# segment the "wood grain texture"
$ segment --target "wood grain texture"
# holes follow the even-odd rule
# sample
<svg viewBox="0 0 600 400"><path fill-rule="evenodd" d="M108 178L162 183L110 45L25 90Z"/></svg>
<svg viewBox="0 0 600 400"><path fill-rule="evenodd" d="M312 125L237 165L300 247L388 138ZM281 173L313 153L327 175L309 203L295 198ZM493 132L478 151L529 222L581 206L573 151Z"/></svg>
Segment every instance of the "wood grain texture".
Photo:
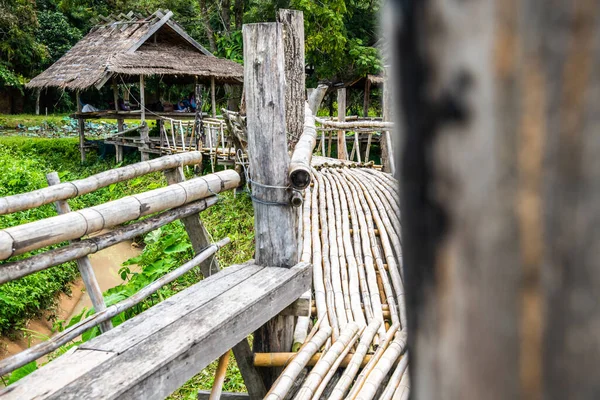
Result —
<svg viewBox="0 0 600 400"><path fill-rule="evenodd" d="M346 117L346 88L338 88L337 91L338 118L338 122L344 122ZM347 160L348 158L347 148L346 141L346 136L344 131L338 131L337 140L338 138L337 149L337 158L343 160Z"/></svg>

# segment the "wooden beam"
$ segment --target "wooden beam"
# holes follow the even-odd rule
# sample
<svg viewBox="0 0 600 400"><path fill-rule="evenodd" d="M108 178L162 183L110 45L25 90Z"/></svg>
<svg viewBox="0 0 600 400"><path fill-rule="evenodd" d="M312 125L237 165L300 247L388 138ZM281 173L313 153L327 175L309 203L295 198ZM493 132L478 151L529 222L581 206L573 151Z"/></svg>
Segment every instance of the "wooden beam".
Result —
<svg viewBox="0 0 600 400"><path fill-rule="evenodd" d="M337 91L338 118L338 122L344 122L346 113L346 88L338 88ZM348 159L345 131L338 131L337 155L337 159L346 160Z"/></svg>
<svg viewBox="0 0 600 400"><path fill-rule="evenodd" d="M282 25L275 23L245 24L243 30L244 52L244 78L247 112L248 146L249 165L252 178L252 195L254 200L256 255L257 262L279 267L289 268L297 262L296 213L289 203L291 195L286 188L290 185L287 173L290 161L288 151L286 133L285 92L285 76ZM277 316L254 334L254 351L290 351L293 341L294 317ZM264 371L263 378L268 388L280 371Z"/></svg>
<svg viewBox="0 0 600 400"><path fill-rule="evenodd" d="M280 9L277 16L277 21L283 25L284 35L284 54L286 85L285 99L286 117L286 123L288 139L288 148L293 149L303 133L305 112L305 56L304 33L304 24L303 11Z"/></svg>

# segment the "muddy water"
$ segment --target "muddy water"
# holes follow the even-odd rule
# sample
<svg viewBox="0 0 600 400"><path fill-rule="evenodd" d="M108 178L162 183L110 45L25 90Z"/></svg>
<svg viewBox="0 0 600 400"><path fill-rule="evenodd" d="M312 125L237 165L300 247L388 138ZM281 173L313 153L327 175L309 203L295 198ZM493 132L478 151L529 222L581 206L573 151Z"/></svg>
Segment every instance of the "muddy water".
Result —
<svg viewBox="0 0 600 400"><path fill-rule="evenodd" d="M93 307L81 278L72 284L72 295L68 296L64 294L59 297L57 310L50 312L46 312L39 318L29 321L26 326L27 331L22 337L16 338L0 337L0 360L17 353L52 336L53 320L60 320L69 321L71 317L80 313L84 307L88 309ZM133 246L131 241L120 243L89 256L100 287L103 292L122 283L118 272L123 262L140 254L141 249ZM137 266L129 266L132 271L136 270Z"/></svg>

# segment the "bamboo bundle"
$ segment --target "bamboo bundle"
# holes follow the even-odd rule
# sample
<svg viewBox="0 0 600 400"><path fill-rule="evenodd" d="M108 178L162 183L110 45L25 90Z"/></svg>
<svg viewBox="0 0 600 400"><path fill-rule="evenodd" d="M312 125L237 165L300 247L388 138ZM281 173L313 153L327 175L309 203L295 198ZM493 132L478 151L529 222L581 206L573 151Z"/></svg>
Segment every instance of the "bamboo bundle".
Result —
<svg viewBox="0 0 600 400"><path fill-rule="evenodd" d="M311 111L307 103L305 103L304 126L303 132L294 149L290 162L288 172L291 185L295 188L301 190L307 187L311 181L311 161L312 155L317 139L317 132L315 126L315 121Z"/></svg>
<svg viewBox="0 0 600 400"><path fill-rule="evenodd" d="M218 242L212 244L191 260L146 286L132 296L99 312L59 333L48 340L31 347L9 358L0 361L0 377L39 358L56 350L85 332L91 328L109 320L124 311L138 304L165 285L175 280L200 264L214 254L222 247L230 243L230 239L226 237Z"/></svg>
<svg viewBox="0 0 600 400"><path fill-rule="evenodd" d="M363 332L356 350L350 362L346 368L342 376L334 388L328 400L341 400L348 390L353 380L362 364L381 323L379 320L372 320Z"/></svg>
<svg viewBox="0 0 600 400"><path fill-rule="evenodd" d="M349 248L347 254L350 254L352 259L348 259L348 264L352 266L356 263L356 270L358 274L359 284L362 299L364 306L364 313L369 324L374 317L365 270L362 254L360 233L358 219L353 197L343 177L335 170L331 169L332 173L344 191L345 195L348 212L343 214L346 222L344 233L348 233L352 232L352 251ZM352 222L352 229L347 228L348 219ZM351 216L348 218L348 213Z"/></svg>
<svg viewBox="0 0 600 400"><path fill-rule="evenodd" d="M325 184L320 173L313 171L313 174L317 180L319 192L318 198L319 202L319 211L318 215L321 228L322 259L324 274L324 282L326 297L326 308L332 330L332 339L336 340L340 333L337 315L335 311L335 301L334 290L332 284L330 259L329 258L329 249L330 251L327 218L325 192Z"/></svg>
<svg viewBox="0 0 600 400"><path fill-rule="evenodd" d="M363 205L360 200L356 188L348 182L344 175L346 185L351 192L353 201L356 209L356 215L360 229L359 230L361 240L360 245L362 251L364 263L364 267L370 298L374 318L378 320L382 323L379 329L379 334L380 340L384 339L386 334L383 323L382 304L379 292L373 259L372 250ZM333 169L331 171L335 174L337 170Z"/></svg>
<svg viewBox="0 0 600 400"><path fill-rule="evenodd" d="M408 400L410 393L410 379L408 367L403 375L399 385L393 395L392 400Z"/></svg>
<svg viewBox="0 0 600 400"><path fill-rule="evenodd" d="M330 178L333 182L338 194L340 207L336 207L336 222L341 219L341 225L340 229L341 233L342 248L346 257L346 262L348 277L348 285L350 304L354 321L358 323L361 328L366 327L366 321L361 302L361 295L359 287L359 277L356 259L350 235L349 212L348 202L344 191L341 184L336 175L331 174Z"/></svg>
<svg viewBox="0 0 600 400"><path fill-rule="evenodd" d="M378 400L391 400L399 385L404 375L408 365L408 355L406 352L396 367L384 391Z"/></svg>
<svg viewBox="0 0 600 400"><path fill-rule="evenodd" d="M387 215L391 210L385 208L378 197L372 195L371 193L376 191L369 183L364 183L349 173L356 184L362 188L367 202L371 210L371 215L380 232L380 239L388 267L395 293L400 314L400 319L404 328L407 325L404 295L404 288L400 272L400 269L390 243L390 239L394 245L395 253L401 255L401 246L397 237L392 230L388 238L388 230L391 224ZM380 276L384 284L384 290L386 286L387 275L383 266L383 261L377 263L380 272Z"/></svg>
<svg viewBox="0 0 600 400"><path fill-rule="evenodd" d="M388 329L386 333L384 338L375 352L369 361L363 369L357 378L355 382L346 399L354 399L359 392L367 377L371 371L379 361L385 351L394 338L401 324L395 323Z"/></svg>
<svg viewBox="0 0 600 400"><path fill-rule="evenodd" d="M324 284L323 259L321 249L321 240L319 234L319 209L318 194L320 190L319 182L315 180L311 195L311 219L310 223L311 229L313 277L313 286L315 298L315 304L321 325L325 327L332 326L328 317L325 283Z"/></svg>
<svg viewBox="0 0 600 400"><path fill-rule="evenodd" d="M390 281L383 265L384 264L382 255L378 243L377 239L374 233L373 212L369 203L366 199L370 198L369 194L359 182L356 182L354 176L348 171L342 169L342 173L348 177L350 185L354 185L356 189L362 191L363 196L358 198L363 207L364 215L368 229L368 234L371 244L372 254L374 255L375 263L379 271L379 276L383 285L386 299L390 307L392 322L395 323L399 321L396 302Z"/></svg>
<svg viewBox="0 0 600 400"><path fill-rule="evenodd" d="M320 359L307 377L304 383L298 392L295 398L297 400L307 400L312 399L321 382L334 363L353 339L359 330L359 326L351 321L341 333L338 339Z"/></svg>
<svg viewBox="0 0 600 400"><path fill-rule="evenodd" d="M338 254L338 261L345 314L348 321L354 321L353 313L350 298L349 279L349 275L346 262L345 248L344 248L341 212L340 196L335 183L329 174L322 174L328 183L333 201L333 208L328 210L329 215L332 215L335 222L335 231L336 247ZM358 312L362 314L362 309L358 308ZM358 324L361 328L365 326L365 324Z"/></svg>
<svg viewBox="0 0 600 400"><path fill-rule="evenodd" d="M202 157L201 152L189 152L189 153L167 156L122 167L113 169L82 179L70 182L66 182L29 192L0 198L0 215L22 211L61 200L65 200L89 193L101 188L153 172L160 171L184 165L192 165L201 163Z"/></svg>
<svg viewBox="0 0 600 400"><path fill-rule="evenodd" d="M348 321L346 310L346 303L344 300L344 294L342 284L339 259L339 255L337 243L337 234L335 222L335 216L333 200L331 186L327 178L321 174L325 187L326 202L327 208L326 214L327 222L327 227L329 239L329 262L331 270L331 281L333 289L335 304L334 310L341 330L343 330ZM321 229L325 228L322 223Z"/></svg>
<svg viewBox="0 0 600 400"><path fill-rule="evenodd" d="M177 207L209 196L223 190L232 189L239 185L240 177L236 171L224 171L146 192L77 211L13 227L0 231L0 261L16 255L66 241L76 239L150 214Z"/></svg>
<svg viewBox="0 0 600 400"><path fill-rule="evenodd" d="M369 400L373 399L377 391L383 380L392 368L396 361L404 351L406 347L406 336L405 331L401 331L396 337L386 350L380 359L368 375L362 387L355 398L357 400ZM408 360L406 357L406 363Z"/></svg>
<svg viewBox="0 0 600 400"><path fill-rule="evenodd" d="M331 328L322 326L312 339L305 344L300 350L295 357L291 360L265 397L266 400L279 400L284 399L298 376L308 363L313 355L322 347L327 339L331 336L332 332Z"/></svg>
<svg viewBox="0 0 600 400"><path fill-rule="evenodd" d="M327 120L321 118L315 117L315 121L322 125L324 127L336 128L341 129L370 128L380 130L388 130L394 128L394 123L390 122L372 121L362 121L342 122Z"/></svg>

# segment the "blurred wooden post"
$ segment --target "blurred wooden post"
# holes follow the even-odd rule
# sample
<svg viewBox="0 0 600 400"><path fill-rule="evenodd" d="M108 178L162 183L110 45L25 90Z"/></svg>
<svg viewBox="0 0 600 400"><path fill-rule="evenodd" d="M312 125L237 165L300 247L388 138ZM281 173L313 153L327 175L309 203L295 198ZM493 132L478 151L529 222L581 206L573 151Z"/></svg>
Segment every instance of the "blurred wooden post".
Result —
<svg viewBox="0 0 600 400"><path fill-rule="evenodd" d="M247 111L249 172L252 178L252 192L255 218L256 262L261 265L276 267L290 268L297 263L296 212L289 203L291 193L286 189L289 185L288 175L289 161L286 133L285 88L285 75L282 25L278 23L245 24L243 30L244 52L244 80ZM294 317L278 316L257 331L254 337L254 349L258 352L286 352L291 350L293 339ZM280 370L264 370L263 378L268 388L279 374Z"/></svg>
<svg viewBox="0 0 600 400"><path fill-rule="evenodd" d="M115 76L112 80L113 92L113 96L114 100L115 110L118 114L119 110L120 112L118 103L119 97L119 91L118 84ZM117 119L118 132L122 132L125 128L123 126L124 122L123 118L117 118Z"/></svg>
<svg viewBox="0 0 600 400"><path fill-rule="evenodd" d="M41 89L39 88L35 90L36 94L36 98L35 111L36 115L39 115L40 113L40 105Z"/></svg>
<svg viewBox="0 0 600 400"><path fill-rule="evenodd" d="M85 256L76 260L77 265L89 297L96 313L106 309L106 305L103 298L103 295L96 278L90 261L88 256ZM66 200L60 200L55 202L56 209L59 215L71 212L71 209ZM46 175L47 180L49 187L60 183L60 179L57 172L51 172ZM113 328L111 321L106 321L99 324L101 332L105 332ZM68 241L72 243L76 241Z"/></svg>
<svg viewBox="0 0 600 400"><path fill-rule="evenodd" d="M363 116L368 118L369 114L370 92L370 86L371 86L370 82L369 77L367 74L365 81L364 95L363 104Z"/></svg>
<svg viewBox="0 0 600 400"><path fill-rule="evenodd" d="M305 105L306 100L305 91L305 56L304 33L304 23L303 12L294 10L280 9L276 20L283 25L284 33L284 53L286 85L285 99L286 117L286 123L289 149L293 149L303 132Z"/></svg>
<svg viewBox="0 0 600 400"><path fill-rule="evenodd" d="M196 75L195 80L195 99L196 103L195 122L194 126L196 142L196 150L201 151L202 143L205 141L204 136L202 106L202 90L203 86L198 83L198 78Z"/></svg>
<svg viewBox="0 0 600 400"><path fill-rule="evenodd" d="M143 125L140 129L140 137L143 143L139 149L141 154L141 160L144 161L151 159L149 154L146 150L149 146L149 128L146 123L145 110L145 84L144 75L140 75L140 110L141 112L140 117L142 125Z"/></svg>
<svg viewBox="0 0 600 400"><path fill-rule="evenodd" d="M211 114L213 118L216 117L216 94L215 81L214 77L211 77Z"/></svg>
<svg viewBox="0 0 600 400"><path fill-rule="evenodd" d="M339 88L337 91L338 118L338 121L342 122L345 121L346 111L346 88ZM337 149L337 158L343 160L348 159L346 139L345 131L339 130L337 133L338 138Z"/></svg>
<svg viewBox="0 0 600 400"><path fill-rule="evenodd" d="M85 134L84 130L85 128L85 121L81 115L80 115L78 117L79 145L81 162L85 162L86 158L85 145ZM77 109L78 113L81 114L83 106L81 102L80 91L76 91L76 95Z"/></svg>
<svg viewBox="0 0 600 400"><path fill-rule="evenodd" d="M383 166L383 171L394 174L395 172L395 160L393 152L393 148L391 135L392 131L382 131L380 140L382 164ZM383 121L389 122L393 121L392 108L392 94L390 82L388 80L388 68L385 68L384 72L383 93Z"/></svg>

